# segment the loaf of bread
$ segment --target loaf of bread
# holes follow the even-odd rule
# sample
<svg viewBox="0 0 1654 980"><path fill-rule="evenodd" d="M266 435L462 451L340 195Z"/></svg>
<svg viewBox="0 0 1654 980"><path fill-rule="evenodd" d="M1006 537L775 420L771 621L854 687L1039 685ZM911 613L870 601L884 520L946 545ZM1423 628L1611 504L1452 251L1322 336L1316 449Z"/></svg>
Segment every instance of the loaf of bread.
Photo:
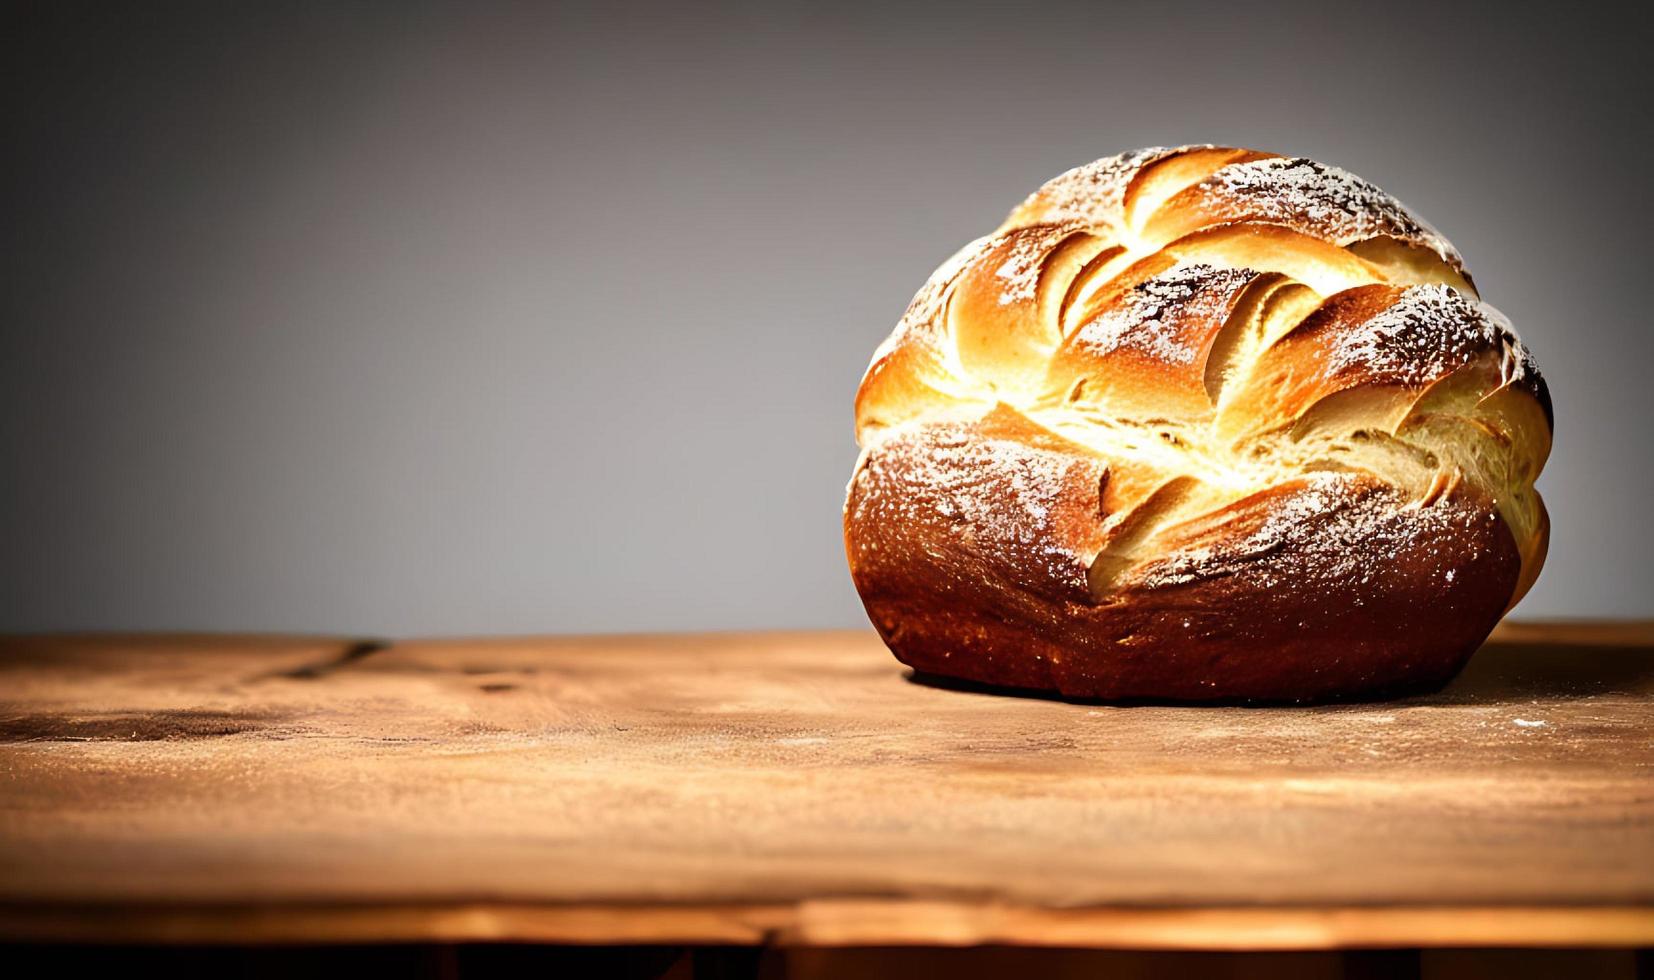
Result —
<svg viewBox="0 0 1654 980"><path fill-rule="evenodd" d="M1549 452L1553 414L1546 385L1503 315L1481 301L1459 255L1439 233L1372 184L1329 165L1250 150L1202 146L1138 151L1088 164L1053 179L1017 207L997 231L968 245L934 273L873 359L855 400L860 457L849 485L844 528L851 572L872 622L897 658L921 672L1084 698L1295 701L1392 695L1432 688L1450 679L1540 572L1549 522L1533 484Z"/></svg>

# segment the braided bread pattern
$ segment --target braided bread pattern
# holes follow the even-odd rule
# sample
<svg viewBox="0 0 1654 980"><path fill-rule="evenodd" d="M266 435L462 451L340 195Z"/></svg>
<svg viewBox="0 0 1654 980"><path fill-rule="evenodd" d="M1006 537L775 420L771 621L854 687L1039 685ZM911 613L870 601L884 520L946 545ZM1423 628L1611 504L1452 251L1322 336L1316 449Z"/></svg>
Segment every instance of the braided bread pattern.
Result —
<svg viewBox="0 0 1654 980"><path fill-rule="evenodd" d="M1533 484L1549 452L1552 415L1546 384L1504 317L1480 299L1459 255L1440 234L1374 185L1332 166L1250 150L1205 146L1135 151L1071 170L1038 189L992 234L969 244L934 273L875 356L856 397L857 437L864 450L850 485L844 523L851 571L873 622L898 658L926 672L1095 698L1316 699L1415 689L1445 683L1533 581L1543 561L1549 522Z"/></svg>

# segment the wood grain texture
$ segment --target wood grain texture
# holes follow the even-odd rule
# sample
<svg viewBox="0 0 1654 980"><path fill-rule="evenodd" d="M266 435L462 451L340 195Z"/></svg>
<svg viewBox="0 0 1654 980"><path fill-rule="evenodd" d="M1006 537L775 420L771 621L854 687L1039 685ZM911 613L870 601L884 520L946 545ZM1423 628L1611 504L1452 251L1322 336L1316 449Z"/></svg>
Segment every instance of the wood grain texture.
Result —
<svg viewBox="0 0 1654 980"><path fill-rule="evenodd" d="M1104 706L937 687L912 680L869 633L811 633L404 642L380 648L343 639L58 637L0 640L0 936L186 940L534 939L587 942L998 943L1178 949L1302 949L1360 945L1634 945L1654 942L1654 624L1512 625L1501 630L1454 685L1434 695L1380 704L1295 708Z"/></svg>

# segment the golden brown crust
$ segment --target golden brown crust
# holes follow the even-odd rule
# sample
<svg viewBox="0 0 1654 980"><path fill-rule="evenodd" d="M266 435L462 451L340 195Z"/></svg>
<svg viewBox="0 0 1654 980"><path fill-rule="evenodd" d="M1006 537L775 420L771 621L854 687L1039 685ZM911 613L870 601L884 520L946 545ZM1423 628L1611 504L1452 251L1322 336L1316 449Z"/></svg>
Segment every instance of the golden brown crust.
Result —
<svg viewBox="0 0 1654 980"><path fill-rule="evenodd" d="M899 659L918 670L993 684L1060 691L1066 696L1109 699L1306 700L1379 694L1443 684L1498 622L1522 564L1508 531L1485 495L1464 485L1422 507L1410 507L1399 493L1365 474L1320 474L1275 487L1163 532L1157 554L1095 597L1088 587L1086 555L1101 550L1108 513L1101 499L1107 468L1097 456L1053 436L1030 434L1031 425L1003 409L979 423L944 423L914 427L869 449L851 482L845 536L853 575L872 622Z"/></svg>
<svg viewBox="0 0 1654 980"><path fill-rule="evenodd" d="M872 363L857 398L858 437L865 448L849 491L844 524L852 574L874 623L899 659L927 672L1086 697L1297 700L1373 694L1445 682L1539 572L1549 526L1533 483L1550 449L1550 400L1536 367L1503 318L1477 298L1453 247L1401 205L1358 177L1307 161L1230 148L1198 147L1132 153L1065 173L1025 201L997 233L966 247L929 282Z"/></svg>
<svg viewBox="0 0 1654 980"><path fill-rule="evenodd" d="M1046 388L1074 402L1088 401L1107 406L1114 414L1145 418L1198 418L1212 410L1204 370L1212 347L1246 289L1265 275L1249 269L1220 268L1205 264L1177 265L1174 259L1161 253L1122 275L1074 317L1078 323L1051 356Z"/></svg>

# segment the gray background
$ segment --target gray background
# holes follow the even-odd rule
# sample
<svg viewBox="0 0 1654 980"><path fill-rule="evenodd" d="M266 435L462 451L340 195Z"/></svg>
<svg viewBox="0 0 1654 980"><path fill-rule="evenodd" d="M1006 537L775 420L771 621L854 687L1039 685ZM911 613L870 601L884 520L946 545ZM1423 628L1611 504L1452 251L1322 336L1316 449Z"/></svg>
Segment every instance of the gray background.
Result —
<svg viewBox="0 0 1654 980"><path fill-rule="evenodd" d="M1650 93L1639 64L1647 22L1402 3L1184 6L1160 3L1029 8L655 5L503 7L23 7L5 15L5 283L0 323L0 541L4 542L0 629L119 628L286 629L392 633L633 630L852 625L864 622L843 565L838 516L854 454L850 399L869 355L934 266L1049 175L1139 145L1213 140L1307 155L1353 169L1409 202L1457 242L1489 300L1513 317L1552 383L1558 418L1556 449L1541 485L1554 514L1554 550L1522 615L1649 615L1654 526L1644 501L1651 476L1646 163Z"/></svg>

